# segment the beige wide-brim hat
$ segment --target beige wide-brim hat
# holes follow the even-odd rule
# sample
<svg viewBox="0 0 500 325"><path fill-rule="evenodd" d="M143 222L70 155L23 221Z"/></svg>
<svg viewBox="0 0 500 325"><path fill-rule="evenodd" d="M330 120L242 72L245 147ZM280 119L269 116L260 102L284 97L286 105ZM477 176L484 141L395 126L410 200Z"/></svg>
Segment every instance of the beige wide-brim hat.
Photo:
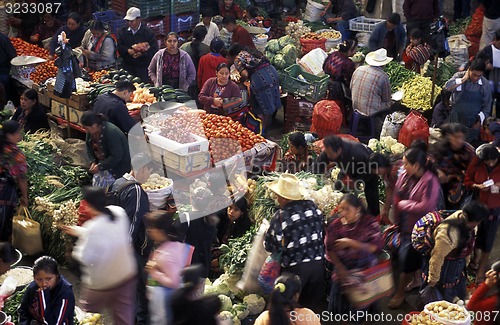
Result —
<svg viewBox="0 0 500 325"><path fill-rule="evenodd" d="M383 66L387 64L393 60L393 58L387 56L387 50L382 48L376 51L368 53L365 59L365 62L371 66Z"/></svg>
<svg viewBox="0 0 500 325"><path fill-rule="evenodd" d="M281 174L279 179L271 182L267 185L268 189L280 196L286 199L294 201L299 200L303 200L307 198L308 194L306 189L300 185L300 181L295 175L289 174Z"/></svg>

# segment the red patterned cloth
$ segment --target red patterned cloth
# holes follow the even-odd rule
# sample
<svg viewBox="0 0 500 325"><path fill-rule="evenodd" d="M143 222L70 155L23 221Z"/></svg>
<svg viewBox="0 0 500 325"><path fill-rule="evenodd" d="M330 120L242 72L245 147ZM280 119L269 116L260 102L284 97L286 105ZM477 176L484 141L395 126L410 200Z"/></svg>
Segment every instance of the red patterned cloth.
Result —
<svg viewBox="0 0 500 325"><path fill-rule="evenodd" d="M421 44L417 46L413 46L410 44L403 53L402 59L405 63L405 68L411 70L415 72L420 73L421 65L425 63L430 57L432 53L432 50L429 45L425 44Z"/></svg>
<svg viewBox="0 0 500 325"><path fill-rule="evenodd" d="M8 143L4 147L3 152L0 157L0 174L7 172L14 178L25 178L28 168L25 155L23 153L16 144Z"/></svg>

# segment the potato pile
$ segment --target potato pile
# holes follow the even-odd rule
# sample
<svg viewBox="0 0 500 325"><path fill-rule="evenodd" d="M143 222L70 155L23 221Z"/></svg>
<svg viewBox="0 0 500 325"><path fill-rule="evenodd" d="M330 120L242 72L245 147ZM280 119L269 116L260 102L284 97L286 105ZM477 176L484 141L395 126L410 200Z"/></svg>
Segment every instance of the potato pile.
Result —
<svg viewBox="0 0 500 325"><path fill-rule="evenodd" d="M102 315L98 313L86 313L84 317L80 323L82 325L102 325L103 323Z"/></svg>
<svg viewBox="0 0 500 325"><path fill-rule="evenodd" d="M310 33L307 33L302 36L301 35L301 39L306 40L314 40L318 41L323 39L326 38L313 32L308 32Z"/></svg>
<svg viewBox="0 0 500 325"><path fill-rule="evenodd" d="M318 33L321 38L332 39L337 39L341 37L342 36L341 33L335 30L329 30L331 31L326 31L319 33Z"/></svg>
<svg viewBox="0 0 500 325"><path fill-rule="evenodd" d="M446 301L440 301L432 303L425 306L424 311L434 317L437 317L444 320L457 321L464 321L469 317L467 310L463 307L450 303Z"/></svg>
<svg viewBox="0 0 500 325"><path fill-rule="evenodd" d="M172 185L172 180L167 178L163 177L156 173L154 173L150 175L150 176L146 183L145 183L141 185L144 190L156 190L166 188Z"/></svg>

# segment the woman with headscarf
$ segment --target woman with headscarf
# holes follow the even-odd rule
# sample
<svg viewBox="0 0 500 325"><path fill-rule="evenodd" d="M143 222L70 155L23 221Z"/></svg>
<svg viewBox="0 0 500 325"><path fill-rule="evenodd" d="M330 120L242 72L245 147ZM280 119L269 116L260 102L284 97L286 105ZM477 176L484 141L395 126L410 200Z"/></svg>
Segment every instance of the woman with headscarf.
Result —
<svg viewBox="0 0 500 325"><path fill-rule="evenodd" d="M263 126L265 128L269 127L272 121L272 116L281 106L280 92L279 88L280 84L278 74L275 68L270 63L268 59L261 53L253 49L244 49L240 44L233 44L229 49L227 58L230 66L234 64L241 76L240 83L250 79L250 102L253 112L262 118Z"/></svg>

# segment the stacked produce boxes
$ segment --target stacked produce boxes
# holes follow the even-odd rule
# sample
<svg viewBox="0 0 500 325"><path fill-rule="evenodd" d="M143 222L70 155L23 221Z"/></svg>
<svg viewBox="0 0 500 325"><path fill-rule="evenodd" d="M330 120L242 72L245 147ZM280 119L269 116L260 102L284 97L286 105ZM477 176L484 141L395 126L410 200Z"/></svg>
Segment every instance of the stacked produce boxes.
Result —
<svg viewBox="0 0 500 325"><path fill-rule="evenodd" d="M195 26L199 23L200 18L199 9L199 0L171 0L171 15L170 19L171 23L171 31L179 33L185 31L193 30Z"/></svg>

